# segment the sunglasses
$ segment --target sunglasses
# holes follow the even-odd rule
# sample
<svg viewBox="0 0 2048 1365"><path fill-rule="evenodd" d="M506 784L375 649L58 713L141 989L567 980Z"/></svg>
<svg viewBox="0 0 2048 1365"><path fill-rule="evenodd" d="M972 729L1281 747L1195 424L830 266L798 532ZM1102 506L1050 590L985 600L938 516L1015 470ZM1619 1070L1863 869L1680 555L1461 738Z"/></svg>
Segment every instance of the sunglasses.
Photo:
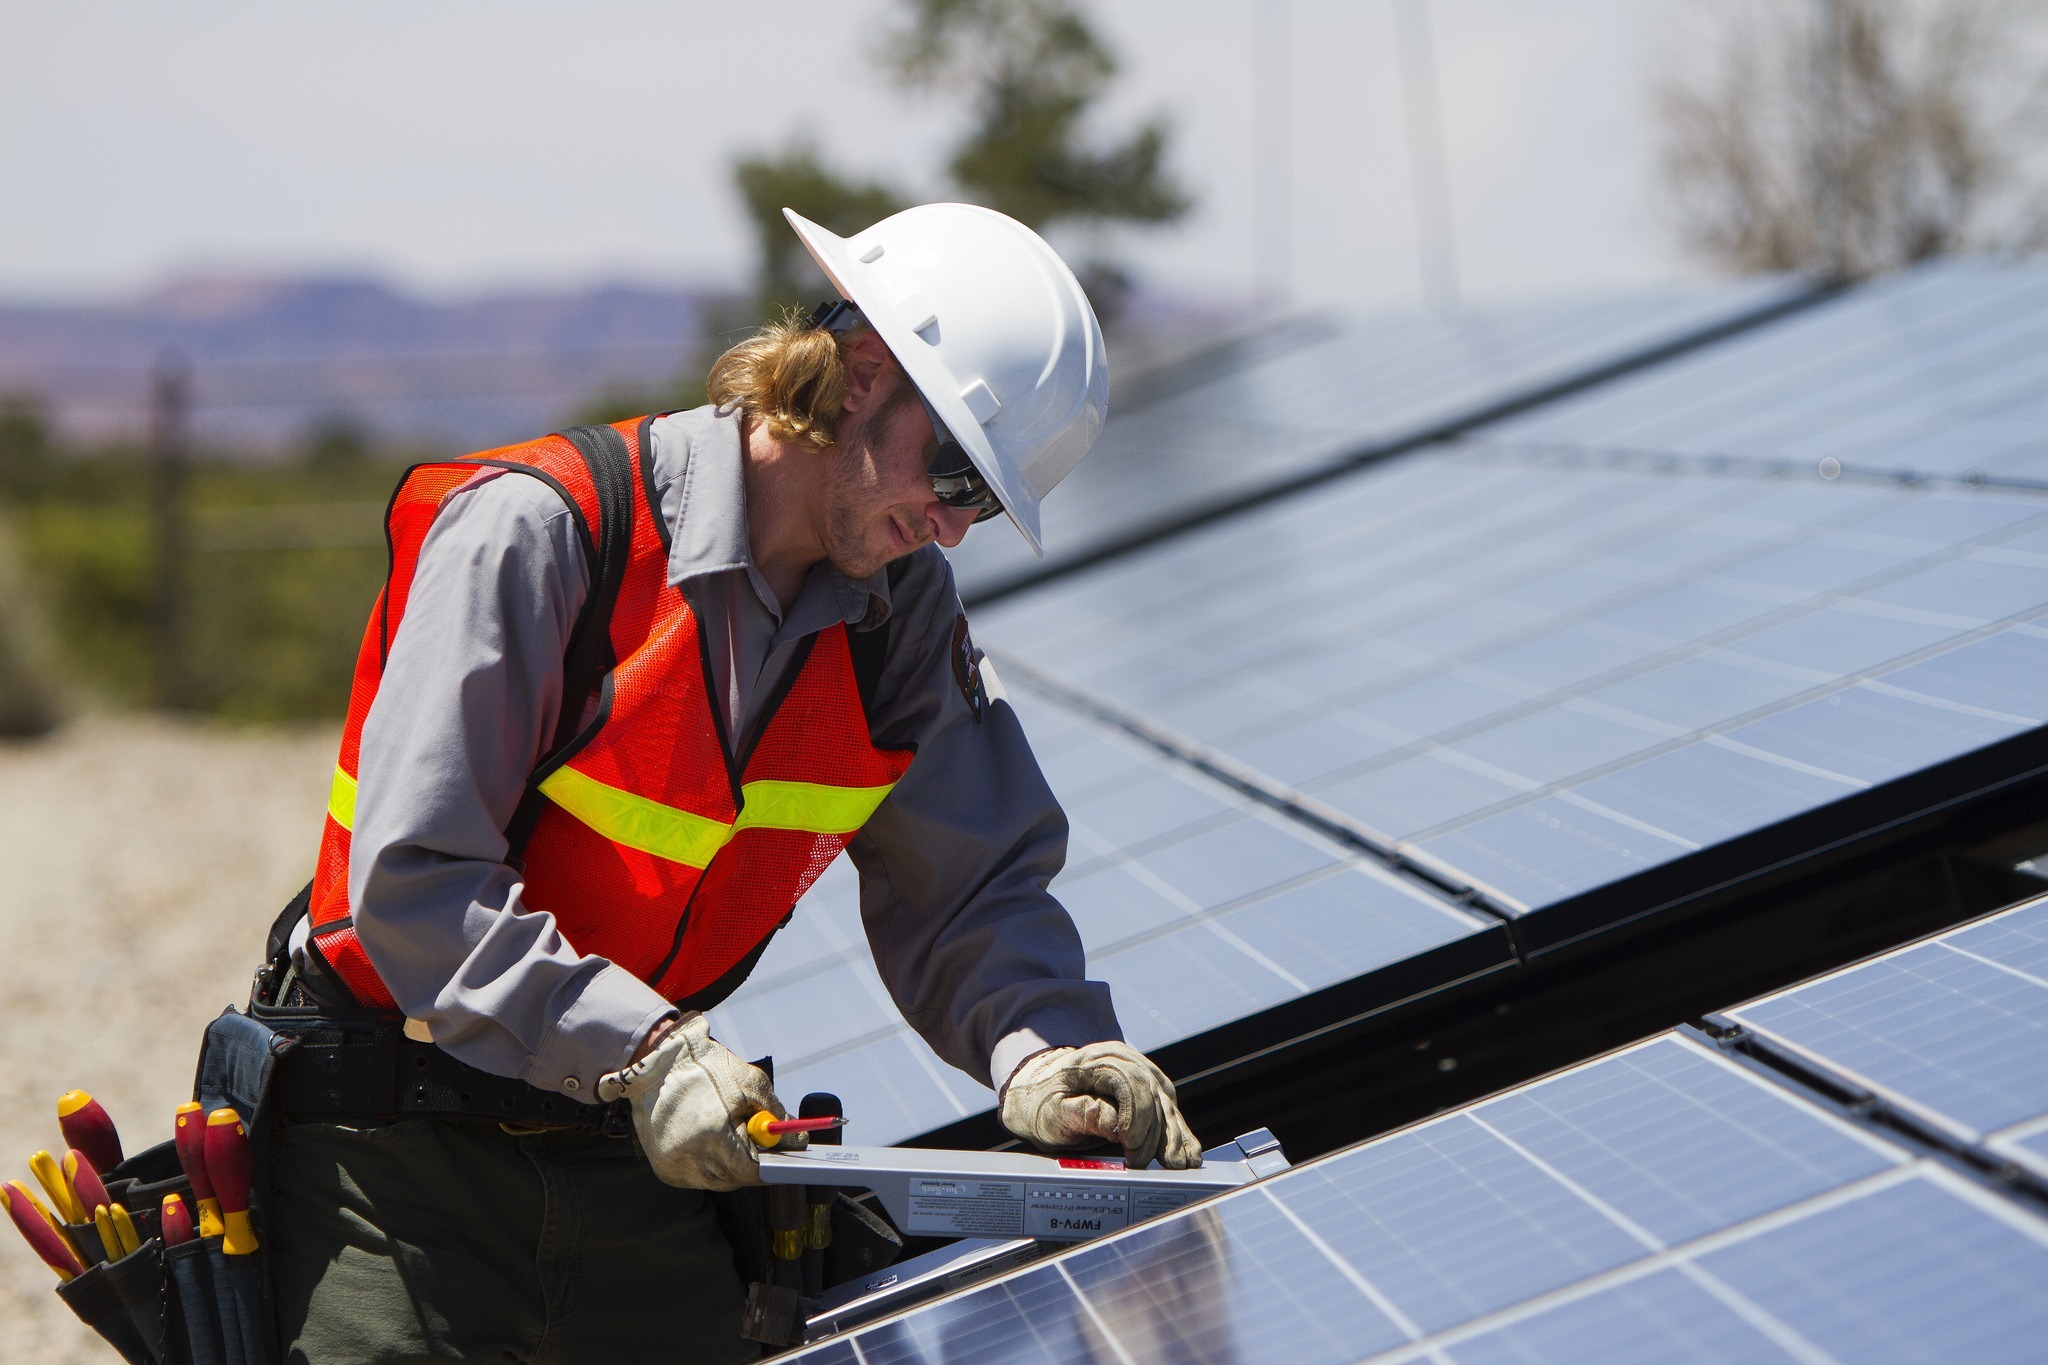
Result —
<svg viewBox="0 0 2048 1365"><path fill-rule="evenodd" d="M936 444L927 464L927 475L935 497L945 506L959 510L976 509L975 525L1003 513L1001 501L920 390L912 383L912 391L930 421ZM846 300L822 302L811 312L808 325L837 332L846 330L865 321L856 306Z"/></svg>

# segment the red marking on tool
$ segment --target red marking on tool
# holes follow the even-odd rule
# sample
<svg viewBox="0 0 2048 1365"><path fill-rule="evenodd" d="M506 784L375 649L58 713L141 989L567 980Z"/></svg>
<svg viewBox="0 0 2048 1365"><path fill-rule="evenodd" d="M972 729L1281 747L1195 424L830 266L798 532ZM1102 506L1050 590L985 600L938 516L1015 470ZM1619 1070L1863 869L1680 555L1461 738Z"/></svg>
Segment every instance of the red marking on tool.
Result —
<svg viewBox="0 0 2048 1365"><path fill-rule="evenodd" d="M1073 1169L1108 1170L1127 1170L1125 1159L1121 1158L1060 1158L1058 1163L1062 1168Z"/></svg>

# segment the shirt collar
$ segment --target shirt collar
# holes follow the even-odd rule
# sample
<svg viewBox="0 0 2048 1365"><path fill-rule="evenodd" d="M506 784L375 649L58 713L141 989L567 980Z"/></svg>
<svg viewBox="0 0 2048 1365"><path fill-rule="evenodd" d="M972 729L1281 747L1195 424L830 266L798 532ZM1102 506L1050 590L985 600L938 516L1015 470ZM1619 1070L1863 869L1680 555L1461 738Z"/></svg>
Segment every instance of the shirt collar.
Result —
<svg viewBox="0 0 2048 1365"><path fill-rule="evenodd" d="M692 579L733 571L755 572L748 536L740 416L736 409L706 407L663 416L651 424L655 492L672 538L667 570L671 584L684 588ZM887 621L891 606L887 570L861 580L849 579L827 561L815 566L791 615L797 612L814 591L823 590L847 624L871 629Z"/></svg>

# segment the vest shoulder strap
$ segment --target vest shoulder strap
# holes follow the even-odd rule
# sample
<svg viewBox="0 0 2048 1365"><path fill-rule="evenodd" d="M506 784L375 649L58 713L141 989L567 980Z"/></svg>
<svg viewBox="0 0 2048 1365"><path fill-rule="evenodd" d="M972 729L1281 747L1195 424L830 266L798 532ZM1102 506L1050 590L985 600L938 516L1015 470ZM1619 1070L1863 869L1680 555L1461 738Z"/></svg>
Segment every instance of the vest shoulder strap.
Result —
<svg viewBox="0 0 2048 1365"><path fill-rule="evenodd" d="M545 807L538 785L576 741L588 700L598 692L615 663L611 640L611 620L630 555L635 492L639 471L622 435L608 424L570 428L558 434L575 446L589 470L598 497L599 522L592 551L589 588L565 652L560 708L546 754L530 777L506 833L509 859L519 859Z"/></svg>

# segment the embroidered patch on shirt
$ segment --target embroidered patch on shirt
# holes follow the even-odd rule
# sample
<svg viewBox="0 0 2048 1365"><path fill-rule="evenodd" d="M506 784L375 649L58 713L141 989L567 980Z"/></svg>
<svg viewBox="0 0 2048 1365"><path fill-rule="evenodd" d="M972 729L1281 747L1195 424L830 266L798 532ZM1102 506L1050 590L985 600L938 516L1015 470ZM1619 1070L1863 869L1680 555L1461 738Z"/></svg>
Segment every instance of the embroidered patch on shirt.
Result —
<svg viewBox="0 0 2048 1365"><path fill-rule="evenodd" d="M988 704L977 652L971 639L967 619L963 613L957 616L952 645L952 665L956 681L975 721L980 723Z"/></svg>

